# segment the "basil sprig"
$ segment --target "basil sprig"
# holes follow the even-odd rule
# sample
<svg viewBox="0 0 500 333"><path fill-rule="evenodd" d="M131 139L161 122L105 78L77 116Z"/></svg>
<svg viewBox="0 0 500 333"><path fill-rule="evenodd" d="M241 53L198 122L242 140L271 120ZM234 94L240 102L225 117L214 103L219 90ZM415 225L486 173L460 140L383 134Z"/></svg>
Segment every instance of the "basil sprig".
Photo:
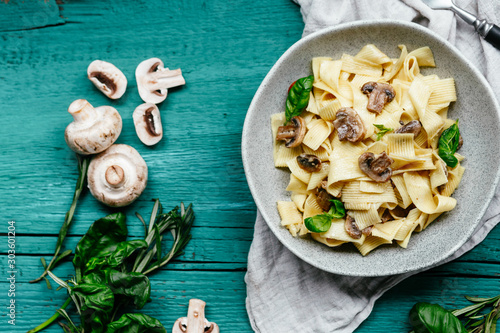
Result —
<svg viewBox="0 0 500 333"><path fill-rule="evenodd" d="M309 102L310 94L313 84L314 80L314 76L313 75L298 79L293 85L290 90L286 102L286 110L285 114L287 123L295 116L299 116L302 112L307 106Z"/></svg>
<svg viewBox="0 0 500 333"><path fill-rule="evenodd" d="M410 312L409 319L415 333L467 333L467 329L463 325L459 319L451 312L436 304L435 304L421 302L414 305Z"/></svg>
<svg viewBox="0 0 500 333"><path fill-rule="evenodd" d="M448 166L454 168L458 164L458 160L454 155L457 150L459 143L460 134L458 126L458 121L451 126L442 133L439 140L438 149L438 154Z"/></svg>
<svg viewBox="0 0 500 333"><path fill-rule="evenodd" d="M339 219L345 217L345 209L343 204L340 200L336 199L329 200L333 203L328 213L321 214L311 217L306 218L304 222L307 229L313 232L319 233L328 231L331 227L332 219Z"/></svg>
<svg viewBox="0 0 500 333"><path fill-rule="evenodd" d="M374 124L374 125L379 131L377 134L376 132L377 140L378 141L387 133L394 130L391 128L386 128L384 125L380 124Z"/></svg>

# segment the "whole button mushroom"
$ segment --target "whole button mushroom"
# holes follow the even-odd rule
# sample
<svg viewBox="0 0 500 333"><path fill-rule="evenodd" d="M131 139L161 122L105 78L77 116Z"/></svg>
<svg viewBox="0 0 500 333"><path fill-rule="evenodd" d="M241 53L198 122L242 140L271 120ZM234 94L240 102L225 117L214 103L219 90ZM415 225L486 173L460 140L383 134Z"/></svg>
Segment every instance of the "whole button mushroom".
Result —
<svg viewBox="0 0 500 333"><path fill-rule="evenodd" d="M206 304L204 301L197 299L192 299L189 301L188 316L180 318L175 322L172 329L172 333L219 333L219 328L217 324L209 321L205 318L204 309Z"/></svg>
<svg viewBox="0 0 500 333"><path fill-rule="evenodd" d="M122 207L128 205L138 198L146 187L148 175L148 169L145 161L133 147L123 144L115 144L105 151L93 158L89 166L88 173L88 186L92 195L101 202L112 207Z"/></svg>
<svg viewBox="0 0 500 333"><path fill-rule="evenodd" d="M135 73L139 94L142 100L147 103L159 104L165 100L168 92L168 88L179 86L185 84L181 69L171 70L164 68L163 62L158 58L151 58L140 63L136 69Z"/></svg>
<svg viewBox="0 0 500 333"><path fill-rule="evenodd" d="M122 125L122 120L120 115L116 109L110 106L103 106L95 108L86 100L82 99L78 99L69 105L68 112L73 116L74 121L67 126L65 132L65 139L69 147L75 152L84 155L96 154L105 150L115 142L121 133Z"/></svg>
<svg viewBox="0 0 500 333"><path fill-rule="evenodd" d="M133 114L133 118L136 131L139 138L145 145L150 146L154 145L162 139L163 133L159 109L155 104L149 103L145 103L138 106L135 110Z"/></svg>
<svg viewBox="0 0 500 333"><path fill-rule="evenodd" d="M87 72L89 80L100 90L103 94L112 99L118 99L124 95L127 85L127 80L124 74L115 66L111 63L99 60L94 60L89 66Z"/></svg>

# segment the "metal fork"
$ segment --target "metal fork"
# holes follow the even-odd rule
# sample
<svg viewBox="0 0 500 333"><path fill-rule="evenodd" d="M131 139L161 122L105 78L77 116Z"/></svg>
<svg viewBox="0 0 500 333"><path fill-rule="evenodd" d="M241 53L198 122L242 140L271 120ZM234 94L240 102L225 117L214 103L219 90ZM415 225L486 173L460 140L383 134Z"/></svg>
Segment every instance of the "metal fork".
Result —
<svg viewBox="0 0 500 333"><path fill-rule="evenodd" d="M497 25L489 23L484 19L480 20L474 15L458 7L454 4L452 0L422 0L426 5L433 9L444 9L453 11L457 15L469 24L474 26L476 32L486 40L498 49L500 49L500 29Z"/></svg>

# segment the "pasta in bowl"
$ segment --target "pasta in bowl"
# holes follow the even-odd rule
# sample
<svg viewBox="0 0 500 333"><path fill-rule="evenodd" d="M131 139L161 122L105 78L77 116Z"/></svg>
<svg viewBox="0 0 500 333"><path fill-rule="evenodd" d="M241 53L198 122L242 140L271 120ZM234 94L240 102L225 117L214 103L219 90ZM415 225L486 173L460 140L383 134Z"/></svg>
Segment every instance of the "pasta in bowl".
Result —
<svg viewBox="0 0 500 333"><path fill-rule="evenodd" d="M407 272L431 266L443 261L463 245L478 225L492 197L499 178L500 142L499 107L494 95L484 78L453 46L427 29L412 23L382 20L347 23L323 30L303 38L287 50L268 73L254 96L246 117L242 137L242 157L249 188L266 225L283 245L304 261L318 268L332 273L355 276L381 276ZM450 198L457 201L455 208L443 213L420 233L413 232L405 249L393 241L394 245L384 245L365 256L360 255L354 244L346 244L332 248L318 242L308 235L293 237L283 224L276 205L278 201L291 202L291 192L286 190L290 183L291 173L287 167L274 167L275 137L272 133L271 115L285 112L287 91L291 83L300 78L306 78L314 74L311 64L312 59L326 56L338 61L345 53L354 58L367 44L373 44L392 60L400 58L402 51L397 45L406 45L408 54L426 45L432 52L437 67L418 66L423 77L436 75L439 80L454 80L457 99L450 103L444 126L436 133L440 137L445 128L456 124L465 142L457 153L466 157L459 165L466 168L459 185ZM402 125L396 120L387 123L367 122L372 128L372 134L366 132L362 142L367 148L375 143L389 145L389 139ZM395 158L396 153L386 150L386 154L395 161L391 165L393 175L397 176L397 165L403 163L403 158ZM334 203L329 211L313 212L311 217L324 214L339 216L341 211ZM413 149L417 158L428 159L423 147L418 149L414 144ZM304 157L300 160L312 168L317 167L317 160ZM359 158L364 152L360 151L351 157L352 164L359 166ZM365 186L372 186L367 174L357 180ZM342 147L361 145L339 140ZM399 120L411 128L410 119L405 116ZM339 129L332 129L331 143L336 144L335 136ZM400 102L399 89L396 84L394 100ZM297 131L298 136L308 134L310 122L305 125L306 132ZM360 91L355 93L366 100L371 96ZM285 118L276 122L275 127L285 126ZM347 120L352 113L347 108L342 117ZM355 112L372 112L353 105ZM287 124L301 126L301 121L296 119ZM370 164L371 156L365 156L364 164ZM306 80L302 80L297 87L309 85ZM375 160L382 152L373 150ZM329 157L323 157L322 164L329 163ZM335 120L324 120L332 125L337 118L335 111ZM382 178L386 176L383 171L376 169ZM308 153L305 147L300 155ZM301 117L307 115L309 111L305 110ZM288 143L280 140L279 145ZM325 102L330 97L325 94ZM433 163L438 159L431 157ZM449 180L446 186L453 184ZM359 87L368 82L361 82Z"/></svg>
<svg viewBox="0 0 500 333"><path fill-rule="evenodd" d="M423 230L442 213L452 210L458 202L451 195L459 184L465 169L459 162L465 158L456 151L461 140L457 122L448 118L449 105L457 99L453 78L439 78L436 74L422 75L419 67L436 67L430 47L421 47L408 53L406 45L400 45L401 55L393 60L372 44L367 44L354 56L343 54L340 59L317 57L312 59L312 75L293 85L289 92L285 112L272 115L271 122L274 141L273 154L275 166L288 168L291 173L287 190L291 192L291 201L278 201L277 206L283 224L293 236L302 236L310 233L313 239L332 248L350 242L365 256L379 245L396 243L405 249L413 232ZM292 146L288 142L292 133L296 136L297 126L291 122L291 115L299 118L305 128L303 137L294 137ZM294 102L301 94L303 107L297 107ZM453 151L448 150L450 143L456 146ZM333 206L336 215L328 214Z"/></svg>

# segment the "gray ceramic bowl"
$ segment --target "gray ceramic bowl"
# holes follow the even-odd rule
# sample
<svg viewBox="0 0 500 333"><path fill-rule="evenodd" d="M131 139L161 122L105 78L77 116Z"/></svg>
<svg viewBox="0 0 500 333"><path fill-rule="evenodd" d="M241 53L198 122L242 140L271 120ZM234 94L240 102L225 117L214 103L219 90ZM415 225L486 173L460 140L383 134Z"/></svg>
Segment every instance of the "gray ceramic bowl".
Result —
<svg viewBox="0 0 500 333"><path fill-rule="evenodd" d="M257 206L270 228L280 241L297 256L316 267L329 272L345 275L360 276L381 276L407 272L431 266L452 255L471 235L484 213L494 193L499 177L500 144L499 106L488 83L473 65L450 44L431 31L418 25L405 22L384 20L380 21L361 21L340 25L317 32L302 39L285 52L266 76L254 97L247 114L242 135L242 156L248 184ZM334 249L307 238L295 238L281 225L276 205L277 200L290 200L290 195L285 189L289 180L289 171L275 168L273 164L270 114L284 111L287 87L297 79L311 74L311 58L319 56L340 58L343 53L354 55L365 45L371 43L393 58L399 57L398 44L405 44L410 50L429 45L435 56L436 68L423 69L424 74L436 73L440 78L454 77L456 84L458 99L450 108L449 117L460 119L460 129L465 142L459 153L467 157L463 164L466 168L462 182L454 195L458 202L457 206L452 212L444 214L421 233L414 233L406 250L396 245L382 246L363 258L351 243Z"/></svg>

